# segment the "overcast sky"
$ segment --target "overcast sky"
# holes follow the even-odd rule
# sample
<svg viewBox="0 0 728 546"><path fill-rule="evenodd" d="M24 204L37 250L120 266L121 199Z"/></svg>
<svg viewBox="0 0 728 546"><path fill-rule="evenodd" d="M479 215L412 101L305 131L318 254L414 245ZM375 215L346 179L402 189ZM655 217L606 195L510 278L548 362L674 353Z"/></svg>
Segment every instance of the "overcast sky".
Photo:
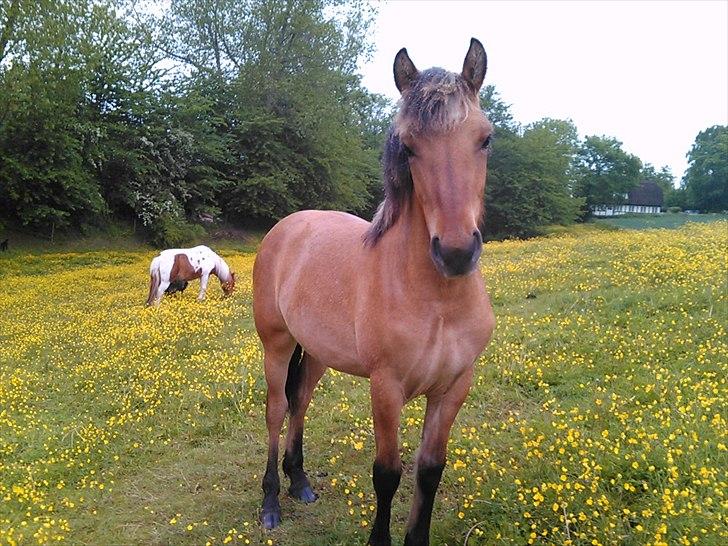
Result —
<svg viewBox="0 0 728 546"><path fill-rule="evenodd" d="M728 125L728 1L657 1L635 2L622 1L516 2L486 1L454 2L399 0L379 3L379 13L372 36L376 51L372 59L362 66L363 82L371 91L398 98L392 75L393 56L404 46L419 69L437 66L459 72L471 37L477 37L484 45L489 59L485 83L494 84L502 99L511 104L515 119L523 124L547 117L573 120L582 137L593 134L612 136L623 142L623 149L658 167L669 165L678 182L688 164L685 157L699 131L716 124Z"/></svg>

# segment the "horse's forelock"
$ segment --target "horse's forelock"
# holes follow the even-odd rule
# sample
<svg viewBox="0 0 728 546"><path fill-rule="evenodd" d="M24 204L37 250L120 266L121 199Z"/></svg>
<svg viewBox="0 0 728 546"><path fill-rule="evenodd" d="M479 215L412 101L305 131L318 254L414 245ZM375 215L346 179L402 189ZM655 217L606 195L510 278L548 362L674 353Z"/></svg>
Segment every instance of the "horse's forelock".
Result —
<svg viewBox="0 0 728 546"><path fill-rule="evenodd" d="M422 72L418 76L404 92L400 101L400 108L389 131L385 144L382 160L383 171L384 197L364 237L364 243L372 247L397 220L402 210L408 204L412 191L412 181L406 148L401 140L401 135L438 134L448 132L465 120L471 109L478 108L477 97L462 76L436 67Z"/></svg>
<svg viewBox="0 0 728 546"><path fill-rule="evenodd" d="M478 109L478 99L468 84L462 76L439 68L433 68L421 72L404 93L400 102L400 109L395 119L394 125L398 134L409 134L413 135L446 133L464 121L472 108Z"/></svg>

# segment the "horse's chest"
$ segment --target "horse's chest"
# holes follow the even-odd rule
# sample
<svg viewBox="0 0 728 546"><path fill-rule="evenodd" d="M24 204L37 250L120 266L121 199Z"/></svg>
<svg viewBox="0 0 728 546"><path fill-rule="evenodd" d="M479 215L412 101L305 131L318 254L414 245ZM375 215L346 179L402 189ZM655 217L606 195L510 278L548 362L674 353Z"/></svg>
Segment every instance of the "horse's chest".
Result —
<svg viewBox="0 0 728 546"><path fill-rule="evenodd" d="M475 360L485 347L490 339L494 324L490 307L486 302L482 308L478 308L469 313L453 314L424 313L415 320L408 320L406 329L392 328L381 336L386 361L386 355L397 355L397 362L391 363L403 369L403 388L408 398L436 391L446 391L455 379L472 366Z"/></svg>
<svg viewBox="0 0 728 546"><path fill-rule="evenodd" d="M446 390L454 379L471 366L486 344L485 325L473 322L461 321L450 323L442 316L432 322L429 336L421 338L422 346L417 350L412 351L413 358L410 362L410 386L406 389L412 396L433 390Z"/></svg>

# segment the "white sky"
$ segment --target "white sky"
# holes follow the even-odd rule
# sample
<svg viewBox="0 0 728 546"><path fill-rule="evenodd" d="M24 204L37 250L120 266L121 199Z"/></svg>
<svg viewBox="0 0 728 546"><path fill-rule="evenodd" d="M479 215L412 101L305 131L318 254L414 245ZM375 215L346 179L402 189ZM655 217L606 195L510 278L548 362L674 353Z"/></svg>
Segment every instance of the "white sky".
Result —
<svg viewBox="0 0 728 546"><path fill-rule="evenodd" d="M502 99L509 104L516 120L524 124L546 117L574 120L581 137L594 134L612 136L623 142L623 149L658 167L669 165L678 182L687 166L686 155L699 131L716 124L728 125L728 1L565 1L485 1L455 2L400 0L379 3L379 15L374 27L373 42L377 50L372 59L361 67L365 87L394 99L399 97L392 78L393 55L404 46L418 69L436 66L459 72L471 37L477 37L484 45L489 59L485 83L494 84Z"/></svg>

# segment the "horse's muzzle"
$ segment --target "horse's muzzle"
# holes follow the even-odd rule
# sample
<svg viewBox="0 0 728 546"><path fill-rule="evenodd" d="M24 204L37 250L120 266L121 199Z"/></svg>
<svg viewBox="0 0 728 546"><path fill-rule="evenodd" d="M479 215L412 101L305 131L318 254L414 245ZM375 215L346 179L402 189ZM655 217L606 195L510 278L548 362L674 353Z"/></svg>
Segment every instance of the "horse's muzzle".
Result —
<svg viewBox="0 0 728 546"><path fill-rule="evenodd" d="M439 272L446 277L451 277L462 276L468 274L474 270L482 251L482 237L479 230L475 230L472 235L472 239L471 243L467 248L451 247L442 245L438 236L431 237L431 256L434 263Z"/></svg>

